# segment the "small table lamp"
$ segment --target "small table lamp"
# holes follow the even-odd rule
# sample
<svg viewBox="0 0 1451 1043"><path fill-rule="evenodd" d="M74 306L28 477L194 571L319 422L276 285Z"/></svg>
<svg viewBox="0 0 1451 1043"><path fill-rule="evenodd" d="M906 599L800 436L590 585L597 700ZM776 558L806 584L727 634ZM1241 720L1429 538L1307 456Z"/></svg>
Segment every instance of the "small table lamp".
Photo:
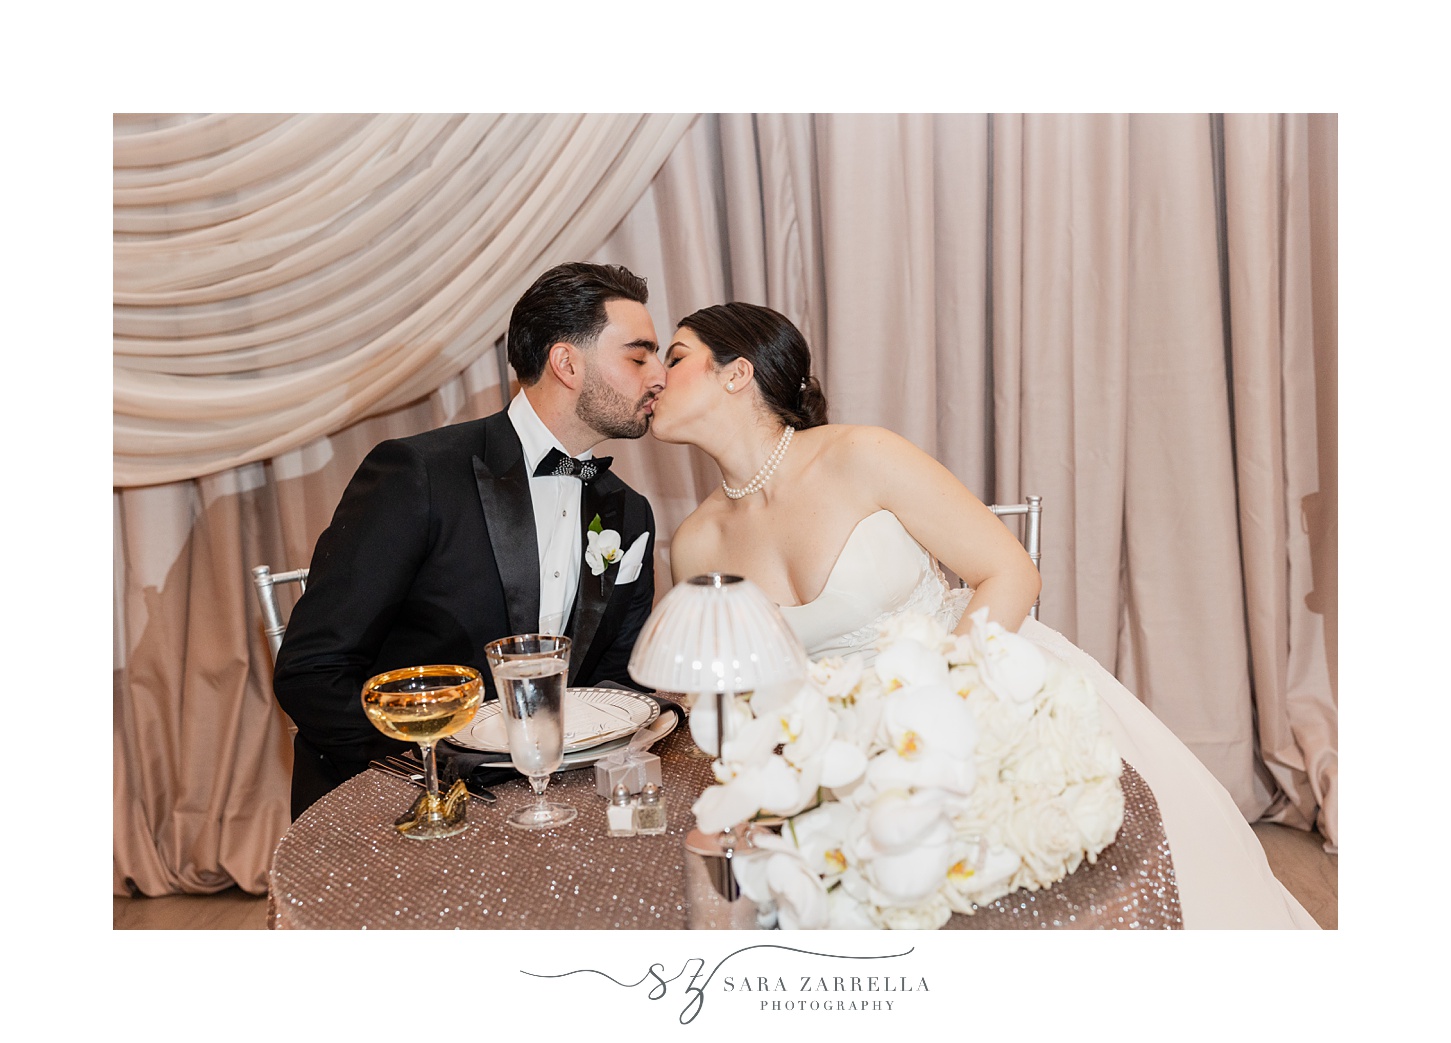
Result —
<svg viewBox="0 0 1451 1043"><path fill-rule="evenodd" d="M633 680L656 690L684 695L689 708L703 695L714 694L717 726L716 754L723 748L727 700L762 687L804 680L809 663L800 640L775 605L756 585L740 576L712 573L693 577L676 585L662 599L643 626L627 667ZM725 878L731 878L729 862L738 838L732 829L714 840L694 829L686 838L686 847L697 853L725 856Z"/></svg>
<svg viewBox="0 0 1451 1043"><path fill-rule="evenodd" d="M629 661L628 670L633 680L656 689L694 697L712 693L724 697L805 678L809 664L802 644L779 610L754 583L739 576L710 573L682 581L667 593L644 624Z"/></svg>

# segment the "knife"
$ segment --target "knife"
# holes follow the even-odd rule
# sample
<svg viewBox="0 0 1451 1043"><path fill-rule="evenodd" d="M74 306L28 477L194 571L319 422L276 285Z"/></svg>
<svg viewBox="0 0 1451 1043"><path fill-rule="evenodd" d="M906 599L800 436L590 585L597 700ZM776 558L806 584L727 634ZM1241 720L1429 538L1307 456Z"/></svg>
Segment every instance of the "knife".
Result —
<svg viewBox="0 0 1451 1043"><path fill-rule="evenodd" d="M422 773L412 772L384 761L374 760L369 763L370 767L394 777L402 779L421 788L426 788L426 780ZM479 799L487 804L496 803L498 798L491 790L477 787L469 780L465 780L465 786L470 795Z"/></svg>

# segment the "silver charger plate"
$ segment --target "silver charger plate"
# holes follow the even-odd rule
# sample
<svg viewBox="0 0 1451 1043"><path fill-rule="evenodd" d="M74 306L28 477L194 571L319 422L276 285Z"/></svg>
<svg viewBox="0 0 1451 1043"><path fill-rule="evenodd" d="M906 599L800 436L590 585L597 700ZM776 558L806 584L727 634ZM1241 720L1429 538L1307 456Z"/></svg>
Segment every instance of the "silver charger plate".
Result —
<svg viewBox="0 0 1451 1043"><path fill-rule="evenodd" d="M625 747L636 735L632 734L607 743L565 754L559 771L589 766L614 751ZM649 744L651 746L670 734L678 726L679 718L675 713L661 714L659 719L648 726L654 735Z"/></svg>
<svg viewBox="0 0 1451 1043"><path fill-rule="evenodd" d="M611 688L568 688L565 694L563 710L565 739L564 748L566 763L572 754L612 744L622 745L640 729L650 726L660 715L660 706L654 700L634 692ZM471 723L449 737L449 741L461 747L482 752L508 753L508 746L501 704L494 700L481 706Z"/></svg>

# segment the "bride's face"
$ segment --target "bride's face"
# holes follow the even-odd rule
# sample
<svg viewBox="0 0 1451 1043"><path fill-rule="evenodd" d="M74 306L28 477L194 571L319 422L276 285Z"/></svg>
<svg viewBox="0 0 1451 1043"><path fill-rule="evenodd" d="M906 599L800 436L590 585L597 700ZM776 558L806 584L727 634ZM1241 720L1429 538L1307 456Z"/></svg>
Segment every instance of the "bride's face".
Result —
<svg viewBox="0 0 1451 1043"><path fill-rule="evenodd" d="M710 349L690 330L682 328L675 331L665 356L665 387L656 400L654 419L651 432L658 439L668 442L695 442L694 433L699 430L703 420L721 401L725 378L715 366Z"/></svg>

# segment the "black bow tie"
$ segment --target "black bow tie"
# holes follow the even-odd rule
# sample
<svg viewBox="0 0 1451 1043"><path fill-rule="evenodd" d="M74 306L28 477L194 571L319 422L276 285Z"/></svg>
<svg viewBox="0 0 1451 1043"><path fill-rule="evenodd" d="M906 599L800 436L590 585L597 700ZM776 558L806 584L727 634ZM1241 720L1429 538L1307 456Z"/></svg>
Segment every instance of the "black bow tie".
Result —
<svg viewBox="0 0 1451 1043"><path fill-rule="evenodd" d="M533 472L534 476L570 476L579 478L586 486L608 470L612 462L612 457L598 457L586 460L580 460L565 454L555 446L546 455Z"/></svg>

